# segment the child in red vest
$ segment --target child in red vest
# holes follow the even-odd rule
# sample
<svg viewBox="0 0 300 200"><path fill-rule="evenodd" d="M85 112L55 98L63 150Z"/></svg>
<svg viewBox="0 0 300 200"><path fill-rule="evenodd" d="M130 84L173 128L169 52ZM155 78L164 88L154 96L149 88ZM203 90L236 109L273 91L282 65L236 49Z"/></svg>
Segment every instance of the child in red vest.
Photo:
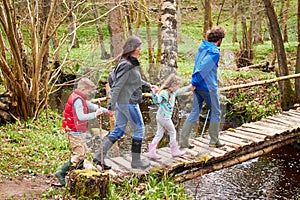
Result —
<svg viewBox="0 0 300 200"><path fill-rule="evenodd" d="M92 103L87 101L87 97L96 89L96 85L92 81L87 78L83 78L78 82L77 87L69 97L65 107L63 120L62 121L62 128L67 134L68 140L70 145L71 155L70 160L63 165L60 171L56 172L55 175L58 179L60 183L64 186L66 185L65 178L67 172L73 169L83 168L83 162L86 157L87 148L85 143L80 136L82 133L87 132L88 126L88 121L96 118L104 113L108 116L112 116L111 111ZM89 113L88 110L95 111Z"/></svg>

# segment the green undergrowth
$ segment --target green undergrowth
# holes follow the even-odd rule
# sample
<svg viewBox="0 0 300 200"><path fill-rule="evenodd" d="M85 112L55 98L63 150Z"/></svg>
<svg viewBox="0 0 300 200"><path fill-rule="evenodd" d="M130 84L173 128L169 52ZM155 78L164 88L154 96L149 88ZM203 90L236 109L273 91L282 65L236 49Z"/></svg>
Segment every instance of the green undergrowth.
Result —
<svg viewBox="0 0 300 200"><path fill-rule="evenodd" d="M19 122L0 127L1 134L0 167L0 182L10 179L14 179L30 177L40 174L44 174L53 175L65 161L69 159L69 145L65 136L60 130L61 126L61 115L55 111L48 111L48 113L44 112L36 121ZM174 182L172 177L164 176L163 177L152 174L147 177L141 183L138 178L133 177L120 184L110 183L109 190L107 199L182 199L189 199L182 185ZM50 187L47 191L40 195L42 199L86 199L84 198L75 198L71 196L67 188ZM96 197L94 199L100 199Z"/></svg>
<svg viewBox="0 0 300 200"><path fill-rule="evenodd" d="M69 148L65 136L60 132L61 120L60 115L55 112L51 112L48 118L44 112L36 122L29 121L21 123L8 124L0 127L1 135L1 149L0 153L1 159L1 171L0 180L10 177L11 178L15 178L19 176L51 173L57 169L60 164L58 160L67 160Z"/></svg>

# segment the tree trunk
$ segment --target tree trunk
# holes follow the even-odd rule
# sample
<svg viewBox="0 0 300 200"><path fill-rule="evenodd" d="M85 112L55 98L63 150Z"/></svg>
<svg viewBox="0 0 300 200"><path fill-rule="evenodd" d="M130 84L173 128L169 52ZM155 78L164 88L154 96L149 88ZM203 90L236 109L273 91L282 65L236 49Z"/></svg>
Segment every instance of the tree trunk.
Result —
<svg viewBox="0 0 300 200"><path fill-rule="evenodd" d="M101 59L107 59L109 58L109 54L107 52L105 48L104 41L104 39L102 31L100 25L99 14L97 6L95 4L95 0L92 0L92 7L94 12L94 16L96 20L96 27L98 34L99 41L101 50Z"/></svg>
<svg viewBox="0 0 300 200"><path fill-rule="evenodd" d="M298 39L297 53L296 62L295 73L300 73L300 0L298 0L298 5L297 22ZM296 79L295 80L295 90L296 94L297 102L300 102L300 78Z"/></svg>
<svg viewBox="0 0 300 200"><path fill-rule="evenodd" d="M111 54L113 58L117 58L122 53L122 49L124 41L124 36L123 19L120 7L119 7L110 12L109 15L109 21L108 25L110 36L111 45L110 46ZM109 5L109 9L113 9L119 2L119 0L113 0Z"/></svg>
<svg viewBox="0 0 300 200"><path fill-rule="evenodd" d="M183 38L182 40L181 25L181 0L176 0L177 6L177 39L178 43L182 42Z"/></svg>
<svg viewBox="0 0 300 200"><path fill-rule="evenodd" d="M283 42L288 42L288 37L287 26L289 11L290 4L290 0L286 0L285 5L286 9L284 9L283 18Z"/></svg>
<svg viewBox="0 0 300 200"><path fill-rule="evenodd" d="M252 22L250 22L249 30L247 30L247 20L246 22L247 14L246 9L249 8L249 1L239 5L240 9L243 14L241 17L242 31L242 41L240 47L240 51L237 60L237 66L238 68L248 66L252 64L253 55L252 42L252 34L251 27Z"/></svg>
<svg viewBox="0 0 300 200"><path fill-rule="evenodd" d="M262 31L262 14L263 14L262 10L262 5L260 0L255 0L254 3L252 10L252 15L251 15L253 19L252 27L253 33L253 44L263 44Z"/></svg>
<svg viewBox="0 0 300 200"><path fill-rule="evenodd" d="M177 35L177 28L176 13L177 7L176 9L175 1L171 0L167 0L162 2L162 11L161 15L162 23L162 58L161 63L160 80L166 80L167 77L172 73L177 73L177 60L178 56Z"/></svg>
<svg viewBox="0 0 300 200"><path fill-rule="evenodd" d="M204 23L203 34L203 38L205 38L206 34L206 33L212 26L212 21L211 6L211 0L205 0L204 15Z"/></svg>
<svg viewBox="0 0 300 200"><path fill-rule="evenodd" d="M70 43L73 49L74 48L79 48L79 43L78 38L76 34L76 21L78 20L74 19L74 17L73 12L70 12L68 16L68 29L70 37ZM72 2L70 2L70 7L73 7L74 6Z"/></svg>
<svg viewBox="0 0 300 200"><path fill-rule="evenodd" d="M237 25L238 9L238 0L233 0L233 27L232 42L234 46L235 42L237 42Z"/></svg>
<svg viewBox="0 0 300 200"><path fill-rule="evenodd" d="M149 17L149 13L147 9L144 9L144 14L146 25L147 36L148 54L148 61L149 67L148 71L149 77L147 80L151 82L157 82L158 80L158 69L156 68L154 54L154 50L152 45L151 32L151 26ZM144 8L146 8L148 7L145 0L141 0L141 2Z"/></svg>
<svg viewBox="0 0 300 200"><path fill-rule="evenodd" d="M162 49L162 24L163 26L162 21L162 17L160 14L159 18L157 30L157 48L156 61L156 65L159 72L161 68ZM159 6L159 13L162 13L162 9L161 6ZM157 5L162 5L161 4L161 0L158 0Z"/></svg>
<svg viewBox="0 0 300 200"><path fill-rule="evenodd" d="M277 54L278 66L278 70L279 76L284 76L289 74L287 66L287 62L286 55L283 42L282 37L279 26L276 13L275 12L274 7L271 0L264 0L265 10L266 8L266 14L269 20L270 24L270 28L271 38L275 48L275 50ZM292 107L294 100L294 96L290 81L288 80L284 80L286 81L280 81L279 84L279 88L281 95L281 106L283 110L288 110L291 105Z"/></svg>

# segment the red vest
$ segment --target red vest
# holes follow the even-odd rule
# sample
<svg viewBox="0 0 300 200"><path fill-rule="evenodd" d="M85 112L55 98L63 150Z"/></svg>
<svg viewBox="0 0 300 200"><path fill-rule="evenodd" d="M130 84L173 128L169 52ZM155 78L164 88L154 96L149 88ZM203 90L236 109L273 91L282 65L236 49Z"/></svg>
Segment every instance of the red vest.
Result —
<svg viewBox="0 0 300 200"><path fill-rule="evenodd" d="M82 100L83 104L84 113L87 114L88 112L87 104L86 99L88 97L77 90L75 90L69 97L65 107L63 120L62 121L62 129L67 132L70 132L71 130L75 132L86 132L87 130L88 120L80 121L77 116L75 110L74 108L73 110L73 103L74 103L76 99L80 98Z"/></svg>

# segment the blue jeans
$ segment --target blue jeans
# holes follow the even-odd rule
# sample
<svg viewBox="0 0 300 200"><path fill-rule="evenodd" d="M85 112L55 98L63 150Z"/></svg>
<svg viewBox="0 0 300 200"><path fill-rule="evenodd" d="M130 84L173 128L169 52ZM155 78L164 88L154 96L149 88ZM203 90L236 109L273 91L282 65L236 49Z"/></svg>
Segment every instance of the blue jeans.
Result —
<svg viewBox="0 0 300 200"><path fill-rule="evenodd" d="M220 122L220 113L221 115L220 105L218 97L218 91L216 90L210 91L198 90L194 90L193 92L193 96L192 109L187 119L187 121L191 123L195 123L198 119L202 109L203 103L204 100L206 104L207 105L209 110L210 110L210 122Z"/></svg>
<svg viewBox="0 0 300 200"><path fill-rule="evenodd" d="M144 124L142 116L139 105L137 104L125 104L117 103L116 110L116 122L114 130L110 133L108 137L115 141L119 139L124 135L128 122L130 122L133 128L133 134L132 138L136 140L140 141L143 139L145 130Z"/></svg>

